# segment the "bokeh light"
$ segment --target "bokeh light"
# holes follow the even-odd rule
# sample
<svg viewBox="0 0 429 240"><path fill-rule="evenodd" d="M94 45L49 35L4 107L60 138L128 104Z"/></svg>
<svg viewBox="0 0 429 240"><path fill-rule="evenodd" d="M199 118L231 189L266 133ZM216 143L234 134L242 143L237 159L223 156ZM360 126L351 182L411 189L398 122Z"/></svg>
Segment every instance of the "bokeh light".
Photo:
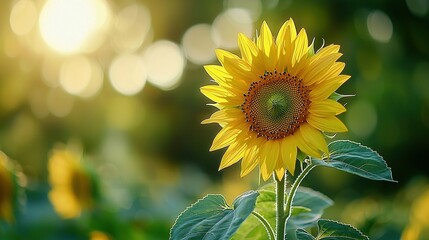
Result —
<svg viewBox="0 0 429 240"><path fill-rule="evenodd" d="M126 51L131 52L137 50L147 38L150 32L151 28L151 18L149 10L145 6L141 4L134 4L127 6L118 13L116 17L114 22L112 31L113 41L114 46L117 50L121 52Z"/></svg>
<svg viewBox="0 0 429 240"><path fill-rule="evenodd" d="M74 103L74 99L71 95L65 94L63 90L59 88L52 88L48 94L46 99L49 112L53 115L60 118L65 117L72 111Z"/></svg>
<svg viewBox="0 0 429 240"><path fill-rule="evenodd" d="M138 55L134 54L124 54L116 57L112 62L109 68L109 76L110 82L114 88L116 90L122 94L127 95L132 95L136 94L141 91L144 86L146 82L147 76L147 70L142 58Z"/></svg>
<svg viewBox="0 0 429 240"><path fill-rule="evenodd" d="M75 56L68 59L61 65L60 72L60 83L64 90L71 94L84 97L90 97L96 94L100 89L102 85L103 79L103 73L101 67L93 60L89 58L82 56Z"/></svg>
<svg viewBox="0 0 429 240"><path fill-rule="evenodd" d="M229 9L217 16L213 23L212 34L214 41L218 46L227 49L235 49L238 47L237 38L238 33L242 33L249 37L253 37L253 22L252 18L250 14L247 10L238 8L232 8L234 9Z"/></svg>
<svg viewBox="0 0 429 240"><path fill-rule="evenodd" d="M13 32L17 35L23 35L28 34L32 30L34 26L37 21L38 14L37 9L34 2L29 0L20 0L14 4L10 14L10 26Z"/></svg>
<svg viewBox="0 0 429 240"><path fill-rule="evenodd" d="M43 38L48 45L55 50L61 53L71 53L81 51L92 51L102 43L102 32L103 28L109 19L109 10L107 4L104 0L75 0L71 1L55 0L48 0L44 6L40 14L39 27Z"/></svg>
<svg viewBox="0 0 429 240"><path fill-rule="evenodd" d="M185 33L182 40L182 43L187 59L193 63L198 64L205 64L209 63L215 59L215 50L216 46L212 39L210 34L211 30L211 26L207 24L198 24L189 28Z"/></svg>
<svg viewBox="0 0 429 240"><path fill-rule="evenodd" d="M246 9L250 15L252 19L256 21L258 18L259 20L260 15L262 12L262 4L261 0L228 0L226 6L227 4L227 7L232 9L237 8L242 9Z"/></svg>
<svg viewBox="0 0 429 240"><path fill-rule="evenodd" d="M152 84L164 90L170 90L176 87L178 84L185 66L185 62L184 57L182 51L177 44L165 40L161 40L154 43L147 48L144 54L144 58L148 73L148 81Z"/></svg>
<svg viewBox="0 0 429 240"><path fill-rule="evenodd" d="M391 21L389 17L384 12L377 10L370 13L367 18L367 24L368 30L371 36L376 40L380 42L385 43L389 42L392 36L393 32L393 26Z"/></svg>
<svg viewBox="0 0 429 240"><path fill-rule="evenodd" d="M364 138L370 136L374 131L377 125L377 113L374 107L371 103L364 100L357 100L347 106L348 110L346 117L347 126L349 126L351 132L359 137Z"/></svg>
<svg viewBox="0 0 429 240"><path fill-rule="evenodd" d="M429 1L427 0L406 0L406 4L407 4L409 10L415 15L420 17L424 17L428 12L429 8Z"/></svg>

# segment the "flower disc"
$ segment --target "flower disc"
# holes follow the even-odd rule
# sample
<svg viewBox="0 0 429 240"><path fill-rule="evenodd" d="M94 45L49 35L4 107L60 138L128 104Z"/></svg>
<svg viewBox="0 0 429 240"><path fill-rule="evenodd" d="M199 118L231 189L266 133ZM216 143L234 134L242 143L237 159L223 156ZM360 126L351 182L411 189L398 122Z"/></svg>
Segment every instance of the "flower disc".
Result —
<svg viewBox="0 0 429 240"><path fill-rule="evenodd" d="M302 84L302 80L285 72L280 73L274 72L269 72L265 73L258 82L253 82L245 96L245 102L240 106L246 117L246 121L250 122L250 130L256 133L258 137L264 137L268 140L274 140L281 139L295 132L301 124L305 122L310 103L307 87Z"/></svg>

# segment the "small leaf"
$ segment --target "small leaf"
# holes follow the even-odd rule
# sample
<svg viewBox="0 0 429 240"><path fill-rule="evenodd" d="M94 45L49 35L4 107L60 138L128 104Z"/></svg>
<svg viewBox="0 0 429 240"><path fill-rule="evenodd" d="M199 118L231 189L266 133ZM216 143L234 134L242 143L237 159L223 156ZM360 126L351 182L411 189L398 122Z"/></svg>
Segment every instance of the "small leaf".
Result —
<svg viewBox="0 0 429 240"><path fill-rule="evenodd" d="M376 152L358 143L346 140L333 141L328 145L330 156L324 160L313 159L312 162L318 165L333 168L350 173L373 180L381 180L395 182L393 179L391 170L387 165L383 158Z"/></svg>
<svg viewBox="0 0 429 240"><path fill-rule="evenodd" d="M349 97L353 97L356 95L344 95L334 92L329 98L333 100L337 101L342 98Z"/></svg>
<svg viewBox="0 0 429 240"><path fill-rule="evenodd" d="M311 234L302 229L298 229L296 232L296 234L297 240L316 240Z"/></svg>
<svg viewBox="0 0 429 240"><path fill-rule="evenodd" d="M298 240L369 240L368 237L363 234L357 229L350 225L330 220L322 219L318 221L318 233L316 239L304 230L300 229L298 230L296 235Z"/></svg>
<svg viewBox="0 0 429 240"><path fill-rule="evenodd" d="M194 204L192 205L180 214L171 230L170 236L170 240L225 240L230 239L232 235L236 232L239 227L243 222L251 213L255 207L255 203L259 193L255 191L250 191L243 194L236 199L233 204L234 209L228 206L225 199L222 195L208 195Z"/></svg>

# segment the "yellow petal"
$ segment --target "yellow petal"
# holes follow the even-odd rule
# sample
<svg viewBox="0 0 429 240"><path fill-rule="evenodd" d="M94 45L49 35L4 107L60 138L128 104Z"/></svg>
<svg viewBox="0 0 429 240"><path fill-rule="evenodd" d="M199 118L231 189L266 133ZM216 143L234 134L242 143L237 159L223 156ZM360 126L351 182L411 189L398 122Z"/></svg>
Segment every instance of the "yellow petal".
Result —
<svg viewBox="0 0 429 240"><path fill-rule="evenodd" d="M273 172L276 166L279 159L279 151L280 149L278 141L266 141L264 145L262 147L260 156L262 161L263 169L265 172L263 175L264 180L268 180L267 176L269 177Z"/></svg>
<svg viewBox="0 0 429 240"><path fill-rule="evenodd" d="M246 175L252 171L259 163L259 159L257 157L257 148L255 147L251 147L253 148L247 148L243 156L243 158L241 162L241 171L240 176L242 177Z"/></svg>
<svg viewBox="0 0 429 240"><path fill-rule="evenodd" d="M252 74L252 69L249 64L244 61L240 59L238 60L229 58L225 58L224 61L224 65L223 65L227 72L231 74L233 77L233 81L238 81L237 84L242 84L239 86L243 86L242 89L248 90L248 83L250 83L256 80L258 76L253 73Z"/></svg>
<svg viewBox="0 0 429 240"><path fill-rule="evenodd" d="M240 160L243 157L246 145L242 142L235 142L229 146L227 150L223 156L219 167L219 170L221 170L234 164Z"/></svg>
<svg viewBox="0 0 429 240"><path fill-rule="evenodd" d="M282 180L285 174L285 170L284 169L281 165L281 161L278 161L278 164L275 170L275 173L278 179L281 180Z"/></svg>
<svg viewBox="0 0 429 240"><path fill-rule="evenodd" d="M256 46L254 42L249 39L248 37L241 33L239 33L238 38L238 45L240 49L241 54L243 59L244 60L250 64L252 63L252 61L253 57L257 55L258 51Z"/></svg>
<svg viewBox="0 0 429 240"><path fill-rule="evenodd" d="M296 35L297 35L295 26L293 21L291 18L285 22L280 29L276 39L276 44L279 48L279 50L281 49L280 46L283 46L291 43L296 37Z"/></svg>
<svg viewBox="0 0 429 240"><path fill-rule="evenodd" d="M324 100L328 98L334 92L344 83L351 77L347 75L340 75L335 77L334 77L323 82L323 83L319 84L310 91L309 96L311 101L314 102Z"/></svg>
<svg viewBox="0 0 429 240"><path fill-rule="evenodd" d="M295 140L293 136L291 136L284 138L281 142L281 154L283 163L287 170L293 175L294 175L295 168L297 156L297 145Z"/></svg>
<svg viewBox="0 0 429 240"><path fill-rule="evenodd" d="M295 46L291 62L291 66L292 68L305 57L307 56L308 48L308 41L306 31L303 29L302 28L295 40Z"/></svg>
<svg viewBox="0 0 429 240"><path fill-rule="evenodd" d="M304 124L300 126L300 131L306 143L314 148L321 150L322 152L327 154L329 152L325 138L321 132L313 127L309 124Z"/></svg>
<svg viewBox="0 0 429 240"><path fill-rule="evenodd" d="M341 120L334 116L328 117L320 117L310 114L309 114L307 118L307 122L314 127L322 131L327 132L348 132L347 127L343 124Z"/></svg>
<svg viewBox="0 0 429 240"><path fill-rule="evenodd" d="M220 86L216 85L208 85L200 88L200 91L207 97L211 100L215 102L221 103L222 102L226 102L225 98L226 98L229 93L226 89Z"/></svg>
<svg viewBox="0 0 429 240"><path fill-rule="evenodd" d="M270 56L270 51L273 44L273 37L270 29L266 22L265 21L262 23L260 35L257 41L258 46L260 50L264 53L265 56Z"/></svg>
<svg viewBox="0 0 429 240"><path fill-rule="evenodd" d="M232 144L236 139L237 135L239 134L240 130L231 128L229 127L225 127L221 129L221 130L216 136L213 141L211 148L210 146L210 151L214 151L225 147Z"/></svg>
<svg viewBox="0 0 429 240"><path fill-rule="evenodd" d="M202 121L202 124L217 123L222 124L220 125L225 125L233 121L240 121L241 118L243 118L243 114L240 109L234 108L227 108L220 110L213 113L210 117L211 118Z"/></svg>
<svg viewBox="0 0 429 240"><path fill-rule="evenodd" d="M316 148L309 144L307 142L304 138L301 132L301 128L299 128L293 135L296 141L298 147L301 151L310 156L320 158L321 156L320 152Z"/></svg>
<svg viewBox="0 0 429 240"><path fill-rule="evenodd" d="M224 86L230 86L230 82L232 81L232 76L226 71L224 67L216 65L206 65L204 67L206 71L214 81L216 81L219 85Z"/></svg>
<svg viewBox="0 0 429 240"><path fill-rule="evenodd" d="M221 49L216 49L215 52L218 59L221 64L224 65L224 62L225 58L234 59L241 59L238 56L228 51Z"/></svg>
<svg viewBox="0 0 429 240"><path fill-rule="evenodd" d="M315 62L307 67L306 66L306 71L302 75L305 85L310 85L324 80L324 78L331 70L334 65L335 62L340 58L342 54L340 53L335 53L330 55L329 55L314 61Z"/></svg>
<svg viewBox="0 0 429 240"><path fill-rule="evenodd" d="M331 99L325 99L325 100L313 102L311 104L309 110L310 113L320 117L325 117L337 115L342 113L346 111L346 108L341 104Z"/></svg>

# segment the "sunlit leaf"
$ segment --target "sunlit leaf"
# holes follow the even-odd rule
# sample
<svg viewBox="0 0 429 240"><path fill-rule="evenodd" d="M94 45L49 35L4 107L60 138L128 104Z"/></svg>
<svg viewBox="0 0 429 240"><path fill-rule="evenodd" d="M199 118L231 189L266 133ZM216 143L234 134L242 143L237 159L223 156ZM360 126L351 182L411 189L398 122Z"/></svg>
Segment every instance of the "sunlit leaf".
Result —
<svg viewBox="0 0 429 240"><path fill-rule="evenodd" d="M308 188L303 187L299 187L294 198L291 216L289 219L287 227L288 231L294 232L299 228L304 228L316 223L316 222L322 215L324 209L332 205L334 203L329 198L318 192ZM269 223L272 229L275 229L276 209L275 203L276 203L274 188L271 184L259 190L260 194L256 202L256 206L254 210L264 217ZM237 232L233 236L232 240L257 239L267 239L267 232L264 226L259 221L257 218L252 215L240 226ZM295 239L294 236L291 237L287 239Z"/></svg>
<svg viewBox="0 0 429 240"><path fill-rule="evenodd" d="M300 187L296 193L291 206L301 206L312 210L308 212L303 212L299 214L291 216L288 221L286 226L287 232L287 239L291 240L295 239L295 233L296 229L305 228L315 225L317 220L320 219L325 209L330 206L333 205L333 201L321 193L313 190L309 188Z"/></svg>
<svg viewBox="0 0 429 240"><path fill-rule="evenodd" d="M255 207L256 198L258 197L259 193L255 191L249 191L238 197L233 203L233 207L228 206L225 199L222 195L208 195L191 206L179 215L171 231L170 238L172 240L229 240L243 222L251 213Z"/></svg>
<svg viewBox="0 0 429 240"><path fill-rule="evenodd" d="M350 173L373 180L382 180L395 182L392 177L391 169L387 165L383 158L376 152L365 146L361 145L361 144L346 140L338 140L340 141L335 141L329 144L328 149L329 147L330 156L324 160L312 159L313 163L322 166L333 168Z"/></svg>
<svg viewBox="0 0 429 240"><path fill-rule="evenodd" d="M318 234L314 237L303 229L299 229L296 234L298 240L368 240L368 237L363 234L358 230L350 225L330 220L323 219L318 221L317 226L318 224Z"/></svg>

